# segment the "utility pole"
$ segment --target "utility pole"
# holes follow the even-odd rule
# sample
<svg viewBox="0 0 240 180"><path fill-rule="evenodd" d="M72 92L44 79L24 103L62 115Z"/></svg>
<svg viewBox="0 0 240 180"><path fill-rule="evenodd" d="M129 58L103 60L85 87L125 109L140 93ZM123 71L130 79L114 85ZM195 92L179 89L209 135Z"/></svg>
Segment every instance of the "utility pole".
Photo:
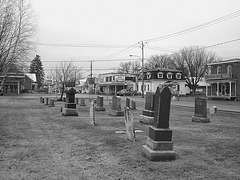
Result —
<svg viewBox="0 0 240 180"><path fill-rule="evenodd" d="M142 59L141 57L142 63L142 98L144 98L144 47L146 43L147 42L140 41L142 42L137 42L141 45L142 55Z"/></svg>

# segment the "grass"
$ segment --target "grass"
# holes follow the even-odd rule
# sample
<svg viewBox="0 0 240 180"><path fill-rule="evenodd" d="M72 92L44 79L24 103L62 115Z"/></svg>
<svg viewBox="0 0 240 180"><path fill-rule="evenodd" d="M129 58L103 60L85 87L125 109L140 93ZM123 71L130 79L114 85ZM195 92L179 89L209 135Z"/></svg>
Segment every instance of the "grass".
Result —
<svg viewBox="0 0 240 180"><path fill-rule="evenodd" d="M89 109L90 103L86 101L87 106L83 107L77 106L79 117L66 117L61 115L59 108L63 106L63 102L55 102L55 107L49 107L45 106L39 102L39 95L24 95L20 96L2 96L0 102L0 179L82 179L240 179L240 131L239 120L240 114L231 112L218 111L216 115L210 117L212 122L204 124L191 122L191 118L194 112L194 108L175 106L171 106L170 127L173 131L174 150L178 155L176 161L162 162L152 162L141 156L142 145L145 144L148 133L148 126L143 124L139 123L139 117L145 104L137 102L137 110L133 111L135 122L135 128L143 130L145 132L136 134L136 142L131 142L127 140L125 134L116 134L115 131L124 129L124 121L123 117L113 117L108 115L108 111L102 112L96 112L96 126L90 125L89 114ZM105 106L108 107L108 102L104 101Z"/></svg>

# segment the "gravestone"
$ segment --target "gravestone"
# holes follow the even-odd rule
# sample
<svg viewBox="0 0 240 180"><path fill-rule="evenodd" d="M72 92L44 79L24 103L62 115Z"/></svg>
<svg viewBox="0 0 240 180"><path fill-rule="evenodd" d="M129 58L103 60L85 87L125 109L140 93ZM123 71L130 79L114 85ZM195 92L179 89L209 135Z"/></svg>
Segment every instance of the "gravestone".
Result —
<svg viewBox="0 0 240 180"><path fill-rule="evenodd" d="M42 103L44 104L44 96L42 99Z"/></svg>
<svg viewBox="0 0 240 180"><path fill-rule="evenodd" d="M90 111L90 123L93 125L95 125L95 105L93 101L91 102Z"/></svg>
<svg viewBox="0 0 240 180"><path fill-rule="evenodd" d="M212 106L211 108L210 106L209 113L211 116L216 114L217 112L217 107L216 106Z"/></svg>
<svg viewBox="0 0 240 180"><path fill-rule="evenodd" d="M81 98L80 101L80 106L86 106L85 102L85 98Z"/></svg>
<svg viewBox="0 0 240 180"><path fill-rule="evenodd" d="M160 88L158 87L155 94L154 115L154 120L152 124L149 128L149 137L147 138L146 145L143 145L142 151L142 155L148 158L149 160L154 161L163 161L172 160L176 159L176 154L173 150L172 134L172 130L169 129L170 106L171 104L171 93L168 87L163 88L161 92L160 93Z"/></svg>
<svg viewBox="0 0 240 180"><path fill-rule="evenodd" d="M66 102L64 108L62 110L62 115L67 116L78 116L78 114L76 110L75 98L76 90L73 88L72 88L68 90L66 94Z"/></svg>
<svg viewBox="0 0 240 180"><path fill-rule="evenodd" d="M54 99L50 99L50 102L49 107L54 107Z"/></svg>
<svg viewBox="0 0 240 180"><path fill-rule="evenodd" d="M113 116L124 116L124 112L121 108L121 98L117 96L113 96L112 98L112 102L110 106L109 107L109 114Z"/></svg>
<svg viewBox="0 0 240 180"><path fill-rule="evenodd" d="M49 104L49 98L47 97L46 96L44 101L46 106L47 105Z"/></svg>
<svg viewBox="0 0 240 180"><path fill-rule="evenodd" d="M193 117L192 118L192 122L199 122L206 123L210 122L210 118L207 117L207 100L202 98L195 98L195 112Z"/></svg>
<svg viewBox="0 0 240 180"><path fill-rule="evenodd" d="M42 97L40 97L40 103L42 103Z"/></svg>
<svg viewBox="0 0 240 180"><path fill-rule="evenodd" d="M130 108L130 99L128 98L126 98L126 107Z"/></svg>
<svg viewBox="0 0 240 180"><path fill-rule="evenodd" d="M105 111L105 107L103 107L103 96L97 96L97 103L96 101L97 104L95 110L98 111Z"/></svg>
<svg viewBox="0 0 240 180"><path fill-rule="evenodd" d="M140 122L146 124L152 124L154 119L154 104L155 94L151 92L147 92L145 98L145 109L143 111L142 115L140 115Z"/></svg>
<svg viewBox="0 0 240 180"><path fill-rule="evenodd" d="M125 122L126 132L127 139L131 141L135 141L135 135L134 122L133 115L129 107L126 107L124 111Z"/></svg>
<svg viewBox="0 0 240 180"><path fill-rule="evenodd" d="M136 103L133 99L131 102L131 108L132 110L136 110Z"/></svg>

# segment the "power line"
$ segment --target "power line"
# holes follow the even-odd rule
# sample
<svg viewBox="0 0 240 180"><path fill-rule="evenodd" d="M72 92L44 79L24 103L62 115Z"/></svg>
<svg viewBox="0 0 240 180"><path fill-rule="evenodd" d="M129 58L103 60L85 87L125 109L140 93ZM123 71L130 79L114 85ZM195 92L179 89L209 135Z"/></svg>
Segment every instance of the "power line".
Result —
<svg viewBox="0 0 240 180"><path fill-rule="evenodd" d="M38 42L40 43L36 43L39 44L41 46L59 47L81 47L86 48L90 47L97 48L124 48L129 47L129 45L125 45L111 44L73 44L61 43L63 44L59 43L54 43Z"/></svg>
<svg viewBox="0 0 240 180"><path fill-rule="evenodd" d="M190 28L180 31L166 35L158 37L145 40L144 41L152 42L155 41L159 41L161 40L170 38L182 35L188 33L211 26L217 24L234 18L240 16L240 10L239 10L237 11L236 11L232 13L226 15L207 22Z"/></svg>

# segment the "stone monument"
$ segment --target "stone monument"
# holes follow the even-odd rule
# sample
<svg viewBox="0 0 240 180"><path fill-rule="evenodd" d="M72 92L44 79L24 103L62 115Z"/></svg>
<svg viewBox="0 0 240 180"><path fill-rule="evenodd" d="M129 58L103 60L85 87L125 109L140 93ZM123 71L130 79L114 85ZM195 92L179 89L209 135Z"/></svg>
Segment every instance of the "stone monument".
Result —
<svg viewBox="0 0 240 180"><path fill-rule="evenodd" d="M74 88L72 88L68 90L66 94L66 101L65 106L66 107L62 108L62 115L69 116L78 116L78 113L76 109L75 97L76 91Z"/></svg>
<svg viewBox="0 0 240 180"><path fill-rule="evenodd" d="M121 98L117 96L113 96L112 98L112 102L109 102L109 114L113 116L124 116L124 112L121 108Z"/></svg>
<svg viewBox="0 0 240 180"><path fill-rule="evenodd" d="M95 105L93 101L91 101L90 112L90 123L93 125L95 125Z"/></svg>
<svg viewBox="0 0 240 180"><path fill-rule="evenodd" d="M193 117L192 118L192 122L199 122L206 123L210 122L210 118L207 117L207 100L202 98L195 98L195 113Z"/></svg>
<svg viewBox="0 0 240 180"><path fill-rule="evenodd" d="M49 104L49 98L47 97L45 97L45 102L44 100L46 106L47 105Z"/></svg>
<svg viewBox="0 0 240 180"><path fill-rule="evenodd" d="M136 101L132 100L131 101L131 108L132 110L136 110Z"/></svg>
<svg viewBox="0 0 240 180"><path fill-rule="evenodd" d="M131 141L135 141L135 135L134 122L133 115L130 108L128 107L126 107L124 111L124 115L125 121L126 131L127 139Z"/></svg>
<svg viewBox="0 0 240 180"><path fill-rule="evenodd" d="M146 94L145 101L145 109L143 111L142 115L140 115L140 122L146 124L152 124L154 119L154 102L155 94L151 92L147 92Z"/></svg>
<svg viewBox="0 0 240 180"><path fill-rule="evenodd" d="M103 107L103 96L97 96L97 104L95 108L96 111L105 111L105 107ZM92 102L93 102L93 101L92 100Z"/></svg>
<svg viewBox="0 0 240 180"><path fill-rule="evenodd" d="M160 88L158 87L155 94L154 116L154 120L152 125L150 125L149 130L149 137L147 138L146 145L143 145L142 152L143 156L147 157L149 160L154 161L163 161L172 160L176 159L176 154L173 150L172 134L172 130L169 129L170 103L171 105L171 93L168 87L163 88L161 92L160 93Z"/></svg>

